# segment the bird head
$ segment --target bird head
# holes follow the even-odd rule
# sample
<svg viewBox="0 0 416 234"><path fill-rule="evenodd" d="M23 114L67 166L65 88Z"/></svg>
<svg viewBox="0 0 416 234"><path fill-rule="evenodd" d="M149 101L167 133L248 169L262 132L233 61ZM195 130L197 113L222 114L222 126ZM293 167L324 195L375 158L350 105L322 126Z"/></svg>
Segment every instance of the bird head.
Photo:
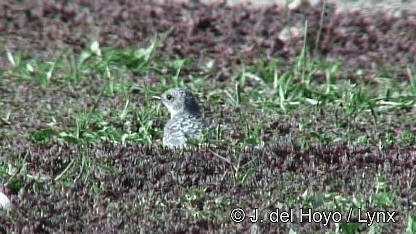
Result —
<svg viewBox="0 0 416 234"><path fill-rule="evenodd" d="M179 113L186 113L196 115L201 115L200 109L194 96L190 91L180 88L173 88L166 91L159 97L153 97L158 99L166 106L172 117Z"/></svg>

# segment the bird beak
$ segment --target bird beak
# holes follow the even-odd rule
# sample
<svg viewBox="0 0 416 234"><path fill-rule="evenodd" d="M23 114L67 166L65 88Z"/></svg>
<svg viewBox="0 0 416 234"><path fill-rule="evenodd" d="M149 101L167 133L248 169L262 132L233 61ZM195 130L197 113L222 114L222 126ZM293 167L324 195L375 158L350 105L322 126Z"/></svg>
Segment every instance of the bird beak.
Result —
<svg viewBox="0 0 416 234"><path fill-rule="evenodd" d="M161 99L161 97L159 96L152 96L153 99L158 100L160 101Z"/></svg>

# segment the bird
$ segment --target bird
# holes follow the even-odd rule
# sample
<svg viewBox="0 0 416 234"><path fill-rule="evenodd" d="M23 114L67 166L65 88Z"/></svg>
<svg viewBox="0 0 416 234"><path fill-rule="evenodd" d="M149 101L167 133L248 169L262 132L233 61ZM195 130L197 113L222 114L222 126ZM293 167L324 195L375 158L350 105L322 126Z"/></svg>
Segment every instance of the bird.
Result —
<svg viewBox="0 0 416 234"><path fill-rule="evenodd" d="M160 96L153 96L154 99L161 101L168 110L170 114L170 118L164 127L163 136L163 146L170 148L174 148L183 147L187 144L188 140L192 139L200 135L204 129L208 127L208 124L202 113L195 97L190 91L182 88L172 88L167 90Z"/></svg>

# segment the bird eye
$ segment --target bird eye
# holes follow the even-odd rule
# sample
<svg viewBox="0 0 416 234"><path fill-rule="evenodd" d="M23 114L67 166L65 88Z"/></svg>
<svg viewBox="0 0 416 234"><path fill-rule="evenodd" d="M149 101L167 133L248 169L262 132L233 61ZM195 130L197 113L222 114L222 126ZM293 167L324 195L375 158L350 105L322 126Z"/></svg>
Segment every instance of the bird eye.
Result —
<svg viewBox="0 0 416 234"><path fill-rule="evenodd" d="M167 100L171 100L173 98L172 95L169 94L166 96Z"/></svg>

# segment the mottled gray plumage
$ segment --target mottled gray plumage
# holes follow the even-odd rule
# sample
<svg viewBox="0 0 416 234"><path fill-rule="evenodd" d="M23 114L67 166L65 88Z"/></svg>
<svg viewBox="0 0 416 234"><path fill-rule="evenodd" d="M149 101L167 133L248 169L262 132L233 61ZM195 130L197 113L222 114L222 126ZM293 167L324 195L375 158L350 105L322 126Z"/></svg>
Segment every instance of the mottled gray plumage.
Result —
<svg viewBox="0 0 416 234"><path fill-rule="evenodd" d="M194 96L190 91L180 88L172 88L163 93L158 99L166 106L170 113L171 117L164 128L163 145L170 148L184 146L188 140L195 137L201 133L203 129L207 127L208 125L201 112L198 104Z"/></svg>

